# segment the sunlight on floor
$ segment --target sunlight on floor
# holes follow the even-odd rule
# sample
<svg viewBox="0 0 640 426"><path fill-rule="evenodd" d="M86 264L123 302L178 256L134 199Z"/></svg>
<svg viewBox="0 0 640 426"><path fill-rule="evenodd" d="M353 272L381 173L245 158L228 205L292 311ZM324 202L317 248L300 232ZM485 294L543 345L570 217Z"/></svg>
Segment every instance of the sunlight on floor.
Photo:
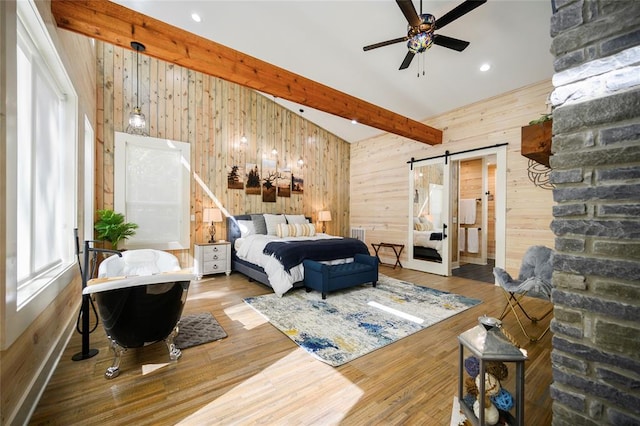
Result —
<svg viewBox="0 0 640 426"><path fill-rule="evenodd" d="M368 304L370 306L384 311L393 315L395 315L418 324L423 324L425 319L420 318L387 306L373 301L369 301Z"/></svg>
<svg viewBox="0 0 640 426"><path fill-rule="evenodd" d="M224 287L225 288L220 288L214 291L214 290L199 293L192 295L188 295L187 299L188 301L193 300L216 299L221 299L224 295L228 293L228 288Z"/></svg>
<svg viewBox="0 0 640 426"><path fill-rule="evenodd" d="M339 424L364 394L360 388L349 381L332 367L317 360L302 349L298 348L218 398L210 402L194 413L183 419L178 425L206 424L271 423L310 424L312 423ZM321 396L323 404L315 403ZM262 408L256 410L256 405Z"/></svg>
<svg viewBox="0 0 640 426"><path fill-rule="evenodd" d="M225 314L231 319L239 322L244 325L245 329L250 330L269 322L268 320L257 312L251 307L245 303L241 303L224 309Z"/></svg>
<svg viewBox="0 0 640 426"><path fill-rule="evenodd" d="M142 374L144 377L144 375L152 373L164 367L169 365L169 363L162 363L158 364L146 364L142 365Z"/></svg>

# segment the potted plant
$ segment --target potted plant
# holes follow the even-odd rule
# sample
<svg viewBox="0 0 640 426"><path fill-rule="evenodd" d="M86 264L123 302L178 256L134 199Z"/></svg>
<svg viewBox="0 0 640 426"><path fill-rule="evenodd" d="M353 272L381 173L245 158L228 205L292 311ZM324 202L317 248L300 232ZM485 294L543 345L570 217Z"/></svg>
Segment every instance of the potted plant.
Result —
<svg viewBox="0 0 640 426"><path fill-rule="evenodd" d="M131 236L135 235L135 231L138 227L138 224L125 222L124 215L115 212L109 209L104 209L102 210L98 210L98 220L94 227L98 234L97 238L101 240L105 240L110 242L114 250L118 250L118 246L121 241L126 239Z"/></svg>

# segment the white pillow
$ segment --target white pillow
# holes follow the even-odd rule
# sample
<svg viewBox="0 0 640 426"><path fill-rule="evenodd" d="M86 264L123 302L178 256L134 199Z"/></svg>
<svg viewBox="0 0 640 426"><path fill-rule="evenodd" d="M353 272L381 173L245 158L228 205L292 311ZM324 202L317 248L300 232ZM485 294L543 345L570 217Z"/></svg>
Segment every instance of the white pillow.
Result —
<svg viewBox="0 0 640 426"><path fill-rule="evenodd" d="M316 234L315 229L315 225L313 224L295 224L296 231L296 235L299 237L306 236L313 236Z"/></svg>
<svg viewBox="0 0 640 426"><path fill-rule="evenodd" d="M277 214L264 214L263 217L264 217L267 229L267 235L277 235L277 226L279 223L286 224L286 219L285 215Z"/></svg>
<svg viewBox="0 0 640 426"><path fill-rule="evenodd" d="M308 223L307 220L304 215L285 215L288 224L303 224Z"/></svg>
<svg viewBox="0 0 640 426"><path fill-rule="evenodd" d="M241 234L241 238L245 238L250 235L252 235L256 233L254 224L252 220L238 220L237 223L238 227L240 230Z"/></svg>

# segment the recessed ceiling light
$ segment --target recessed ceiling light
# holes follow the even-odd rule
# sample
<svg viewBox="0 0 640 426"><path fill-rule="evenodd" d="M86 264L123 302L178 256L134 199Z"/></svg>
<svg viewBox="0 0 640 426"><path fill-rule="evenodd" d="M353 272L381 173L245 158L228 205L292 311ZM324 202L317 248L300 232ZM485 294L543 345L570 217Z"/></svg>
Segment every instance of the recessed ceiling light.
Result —
<svg viewBox="0 0 640 426"><path fill-rule="evenodd" d="M194 12L194 13L191 14L191 18L196 22L201 22L201 18L198 14Z"/></svg>
<svg viewBox="0 0 640 426"><path fill-rule="evenodd" d="M491 67L491 65L487 63L485 63L480 66L480 71L484 72L488 71Z"/></svg>
<svg viewBox="0 0 640 426"><path fill-rule="evenodd" d="M355 125L356 124L358 123L356 119L352 119L351 122L351 123Z"/></svg>

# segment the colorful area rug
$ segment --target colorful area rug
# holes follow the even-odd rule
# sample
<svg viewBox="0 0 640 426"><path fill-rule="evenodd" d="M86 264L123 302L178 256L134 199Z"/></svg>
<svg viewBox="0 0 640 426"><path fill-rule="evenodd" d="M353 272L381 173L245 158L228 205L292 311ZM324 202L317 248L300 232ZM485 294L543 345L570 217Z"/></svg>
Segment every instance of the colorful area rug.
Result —
<svg viewBox="0 0 640 426"><path fill-rule="evenodd" d="M183 349L218 340L227 337L227 334L211 313L205 313L193 314L187 315L181 318L179 324L179 332L175 339L175 343L178 348Z"/></svg>
<svg viewBox="0 0 640 426"><path fill-rule="evenodd" d="M324 301L319 292L313 291L308 293L303 289L291 291L280 297L273 294L243 299L248 304L265 317L268 321L308 352L329 365L338 366L385 346L481 303L479 300L420 286L381 275L375 289L370 284L330 293Z"/></svg>

